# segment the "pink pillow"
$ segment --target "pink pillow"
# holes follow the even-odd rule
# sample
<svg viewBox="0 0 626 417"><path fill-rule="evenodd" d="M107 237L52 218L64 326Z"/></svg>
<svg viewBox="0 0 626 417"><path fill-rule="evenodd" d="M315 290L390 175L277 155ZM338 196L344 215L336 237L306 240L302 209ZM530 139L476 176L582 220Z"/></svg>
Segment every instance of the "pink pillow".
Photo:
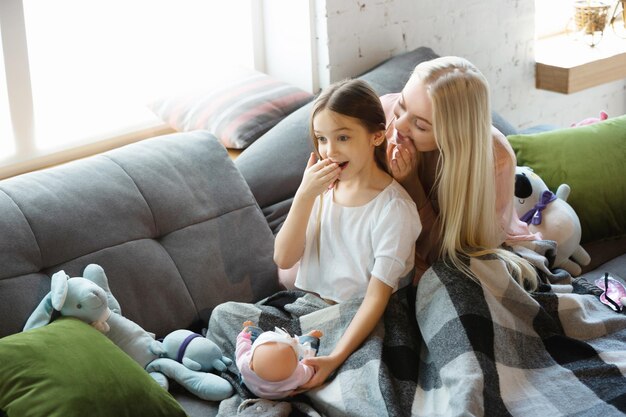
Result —
<svg viewBox="0 0 626 417"><path fill-rule="evenodd" d="M313 95L299 88L260 72L250 70L235 79L224 83L218 87L190 94L161 98L149 104L149 108L160 118L178 132L202 129L211 131L229 149L244 149L251 144L285 117L311 100Z"/></svg>

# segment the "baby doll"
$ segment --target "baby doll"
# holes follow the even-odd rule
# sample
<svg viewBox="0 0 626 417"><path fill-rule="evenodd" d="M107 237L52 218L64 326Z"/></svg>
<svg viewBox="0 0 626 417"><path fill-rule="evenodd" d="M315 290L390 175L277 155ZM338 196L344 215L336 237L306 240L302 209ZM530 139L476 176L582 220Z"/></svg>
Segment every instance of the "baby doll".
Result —
<svg viewBox="0 0 626 417"><path fill-rule="evenodd" d="M236 364L241 374L242 380L250 391L260 398L269 399L279 399L287 397L296 389L308 381L314 374L314 369L300 361L305 358L315 356L319 347L319 340L322 336L322 331L314 330L303 336L291 336L282 329L277 328L273 331L263 331L250 321L245 321L243 329L237 337L236 350Z"/></svg>

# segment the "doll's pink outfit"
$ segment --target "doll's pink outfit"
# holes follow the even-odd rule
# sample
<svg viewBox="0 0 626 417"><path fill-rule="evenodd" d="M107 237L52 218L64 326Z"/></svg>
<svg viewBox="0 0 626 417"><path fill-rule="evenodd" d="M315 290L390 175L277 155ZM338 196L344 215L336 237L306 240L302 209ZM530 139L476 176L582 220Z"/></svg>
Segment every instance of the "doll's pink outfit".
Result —
<svg viewBox="0 0 626 417"><path fill-rule="evenodd" d="M275 382L267 381L261 378L250 368L250 364L255 348L263 343L274 342L284 343L290 345L294 350L298 359L308 356L314 356L314 351L309 352L306 348L299 344L298 340L281 331L266 331L259 335L253 344L251 338L251 333L242 330L237 337L235 356L236 356L236 364L240 372L243 381L248 389L260 398L269 399L279 399L287 397L292 391L309 381L314 374L314 369L304 364L299 360L298 364L291 376L284 380Z"/></svg>

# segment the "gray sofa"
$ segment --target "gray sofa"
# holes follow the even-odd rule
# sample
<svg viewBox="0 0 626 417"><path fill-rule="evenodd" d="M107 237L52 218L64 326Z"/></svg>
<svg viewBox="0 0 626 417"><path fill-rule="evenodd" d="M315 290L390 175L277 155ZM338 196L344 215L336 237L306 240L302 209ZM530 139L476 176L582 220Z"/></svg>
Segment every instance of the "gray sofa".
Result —
<svg viewBox="0 0 626 417"><path fill-rule="evenodd" d="M272 260L273 238L283 221L300 180L309 149L306 126L310 104L291 114L247 149L233 162L217 139L207 132L179 133L150 139L83 160L1 181L0 188L0 337L20 332L27 318L50 289L50 275L63 268L70 276L78 276L88 263L98 263L105 268L113 294L118 298L124 315L160 337L175 329L186 328L199 331L206 326L211 311L216 305L229 300L254 302L279 290L275 266ZM436 56L428 47L395 57L362 75L381 94L400 91L416 62ZM599 243L590 250L593 258L600 253L616 257L598 268L626 277L626 259L623 240ZM190 416L215 415L218 404L201 400L176 388L173 393ZM494 124L507 135L516 130L495 113Z"/></svg>

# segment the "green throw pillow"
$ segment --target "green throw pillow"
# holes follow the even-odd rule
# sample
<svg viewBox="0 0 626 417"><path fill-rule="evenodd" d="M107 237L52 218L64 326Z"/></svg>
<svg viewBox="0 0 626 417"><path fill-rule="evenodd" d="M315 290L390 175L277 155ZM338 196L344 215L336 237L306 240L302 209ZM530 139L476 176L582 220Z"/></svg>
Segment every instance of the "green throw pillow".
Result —
<svg viewBox="0 0 626 417"><path fill-rule="evenodd" d="M517 166L530 166L543 180L552 191L556 191L560 184L565 183L571 187L571 194L567 200L579 216L582 229L582 243L589 242L611 237L626 235L626 116L620 116L598 123L582 127L562 129L534 134L520 135L512 135L508 138L517 156Z"/></svg>
<svg viewBox="0 0 626 417"><path fill-rule="evenodd" d="M104 335L86 323L73 318L60 318L47 326L8 336L0 340L0 415L4 412L9 417L74 417L94 417L185 416L186 414L174 398L154 381L151 376Z"/></svg>

